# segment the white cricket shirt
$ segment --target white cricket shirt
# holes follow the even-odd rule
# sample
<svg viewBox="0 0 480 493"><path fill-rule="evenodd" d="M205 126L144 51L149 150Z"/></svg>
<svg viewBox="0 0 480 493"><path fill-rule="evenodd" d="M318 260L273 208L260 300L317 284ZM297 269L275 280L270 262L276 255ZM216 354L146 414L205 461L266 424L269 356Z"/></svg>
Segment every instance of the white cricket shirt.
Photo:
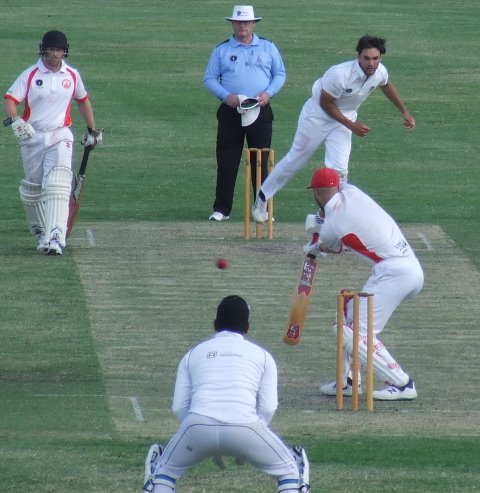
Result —
<svg viewBox="0 0 480 493"><path fill-rule="evenodd" d="M4 97L11 100L17 104L24 102L24 112L22 118L27 121L37 130L49 131L70 126L72 122L70 111L72 98L78 101L85 101L88 97L83 82L78 71L68 65L63 60L60 70L52 73L44 64L40 58L36 64L23 71L8 90Z"/></svg>
<svg viewBox="0 0 480 493"><path fill-rule="evenodd" d="M321 230L321 239L325 245L336 252L340 252L343 244L372 264L388 259L415 258L414 253L394 219L370 197L355 186L348 183L341 183L339 192L332 197L325 206L325 220Z"/></svg>
<svg viewBox="0 0 480 493"><path fill-rule="evenodd" d="M353 60L333 66L327 70L323 76L314 83L312 88L311 109L320 112L327 118L332 119L329 115L323 111L319 104L322 89L335 98L336 104L342 113L352 121L356 121L358 108L365 100L377 87L386 85L388 81L388 73L386 67L380 63L374 74L368 77L361 68L357 60Z"/></svg>
<svg viewBox="0 0 480 493"><path fill-rule="evenodd" d="M216 332L213 337L197 345L185 354L178 367L172 409L181 422L189 412L209 417L225 423L252 423L258 421L259 417L263 418L268 425L278 405L277 386L277 370L275 362L269 352L237 333L226 331Z"/></svg>

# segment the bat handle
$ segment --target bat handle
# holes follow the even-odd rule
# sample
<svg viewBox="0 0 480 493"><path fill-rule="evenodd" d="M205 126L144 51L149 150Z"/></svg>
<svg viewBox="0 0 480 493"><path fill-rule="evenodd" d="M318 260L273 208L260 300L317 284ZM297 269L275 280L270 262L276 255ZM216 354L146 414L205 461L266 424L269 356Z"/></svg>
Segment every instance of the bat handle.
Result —
<svg viewBox="0 0 480 493"><path fill-rule="evenodd" d="M312 238L310 244L311 245L315 244L319 239L319 233L315 232L312 236ZM316 259L316 255L309 253L308 255L307 253L307 258L314 259Z"/></svg>

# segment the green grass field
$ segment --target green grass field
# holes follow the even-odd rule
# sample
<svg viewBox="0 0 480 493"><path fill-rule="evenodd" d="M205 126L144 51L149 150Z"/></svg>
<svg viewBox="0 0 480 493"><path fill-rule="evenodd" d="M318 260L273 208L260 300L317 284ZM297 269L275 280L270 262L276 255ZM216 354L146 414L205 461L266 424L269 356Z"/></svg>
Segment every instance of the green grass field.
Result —
<svg viewBox="0 0 480 493"><path fill-rule="evenodd" d="M342 287L360 288L369 271L348 254L321 260L302 344L288 348L280 339L303 253L305 214L315 210L311 194L304 189L315 166L321 164L324 150L275 197L275 240L242 240L243 176L239 179L235 205L230 223L208 223L215 183L215 99L202 87L202 75L212 47L229 36L230 27L223 17L230 15L233 4L213 0L185 2L107 0L96 4L4 0L2 7L2 67L0 78L3 93L23 69L35 62L38 44L45 30L64 29L70 41L70 64L79 68L90 91L98 125L106 127L104 144L91 154L84 203L68 249L61 258L37 255L28 232L17 190L22 171L18 146L8 128L1 131L0 243L0 492L34 491L38 493L127 493L141 491L144 457L152 440L167 441L178 425L170 409L176 365L188 347L210 334L216 305L223 296L236 292L252 304L252 337L272 350L278 362L281 405L271 426L291 444L304 444L312 462L312 492L474 492L480 489L478 334L480 278L477 110L479 2L472 0L362 2L260 1L253 4L263 19L256 32L275 41L284 56L289 80L272 102L275 114L274 146L278 160L289 149L301 106L310 93L311 85L331 64L353 58L357 38L367 32L387 37L386 67L418 124L415 132L404 132L399 114L378 92L363 105L359 116L372 128L368 138L354 140L350 180L365 189L399 220L425 269L426 281L420 297L401 306L381 337L416 381L420 398L410 403L376 403L375 412L336 412L333 400L318 395L318 385L334 376L334 338L328 327L335 316L335 294ZM248 466L238 467L229 461L227 471L219 471L208 461L193 469L179 484L178 492L275 492L275 483ZM230 268L221 272L213 266L217 255L229 258ZM85 130L76 111L74 132L79 138ZM80 161L81 149L77 143L75 162Z"/></svg>

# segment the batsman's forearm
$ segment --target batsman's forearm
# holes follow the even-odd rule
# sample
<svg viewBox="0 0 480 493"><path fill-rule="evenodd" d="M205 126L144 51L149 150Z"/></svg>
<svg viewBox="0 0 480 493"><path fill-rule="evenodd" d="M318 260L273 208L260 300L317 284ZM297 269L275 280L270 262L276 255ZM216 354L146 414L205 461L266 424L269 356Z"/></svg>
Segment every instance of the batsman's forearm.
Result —
<svg viewBox="0 0 480 493"><path fill-rule="evenodd" d="M4 100L4 110L8 118L12 118L19 115L18 114L17 109L17 105L11 100L7 98L5 99Z"/></svg>
<svg viewBox="0 0 480 493"><path fill-rule="evenodd" d="M81 115L85 122L87 127L92 129L96 129L96 126L94 118L93 111L90 101L87 98L87 100L80 102L78 102L78 108Z"/></svg>

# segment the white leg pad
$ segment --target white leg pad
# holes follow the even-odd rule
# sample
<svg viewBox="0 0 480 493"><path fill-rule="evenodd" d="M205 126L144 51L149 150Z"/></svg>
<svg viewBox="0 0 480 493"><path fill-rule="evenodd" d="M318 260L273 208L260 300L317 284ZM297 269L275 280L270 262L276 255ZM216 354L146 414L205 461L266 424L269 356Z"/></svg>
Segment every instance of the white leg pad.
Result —
<svg viewBox="0 0 480 493"><path fill-rule="evenodd" d="M66 233L69 210L69 204L72 180L72 173L69 168L62 166L58 166L51 169L47 176L45 184L45 207L46 235L48 243L53 239L58 241L61 246L65 248L66 240Z"/></svg>
<svg viewBox="0 0 480 493"><path fill-rule="evenodd" d="M31 233L36 236L45 234L45 214L44 193L41 186L25 180L21 180L19 190L21 200L23 204L27 220Z"/></svg>
<svg viewBox="0 0 480 493"><path fill-rule="evenodd" d="M379 339L374 335L373 348L373 362L374 370L377 376L384 381L391 383L398 386L402 386L409 382L409 376L403 370ZM343 337L344 349L351 355L353 351L353 333L351 327L343 325ZM367 362L367 338L365 334L361 333L359 337L359 358L361 363L366 366ZM336 331L336 323L335 328Z"/></svg>

